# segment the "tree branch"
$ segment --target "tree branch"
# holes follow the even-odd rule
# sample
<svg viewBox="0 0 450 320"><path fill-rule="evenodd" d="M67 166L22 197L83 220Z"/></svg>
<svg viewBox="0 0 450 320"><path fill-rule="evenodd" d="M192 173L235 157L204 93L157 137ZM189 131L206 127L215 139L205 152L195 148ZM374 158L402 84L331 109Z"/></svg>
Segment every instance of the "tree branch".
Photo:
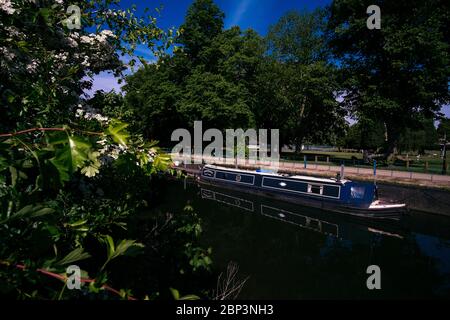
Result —
<svg viewBox="0 0 450 320"><path fill-rule="evenodd" d="M37 131L44 132L48 132L48 131L52 132L59 131L65 131L68 129L60 128L30 128L32 129L28 129L11 133L6 133L0 134L0 137L12 137L29 133ZM101 135L104 133L79 130L75 130L86 134L95 135Z"/></svg>

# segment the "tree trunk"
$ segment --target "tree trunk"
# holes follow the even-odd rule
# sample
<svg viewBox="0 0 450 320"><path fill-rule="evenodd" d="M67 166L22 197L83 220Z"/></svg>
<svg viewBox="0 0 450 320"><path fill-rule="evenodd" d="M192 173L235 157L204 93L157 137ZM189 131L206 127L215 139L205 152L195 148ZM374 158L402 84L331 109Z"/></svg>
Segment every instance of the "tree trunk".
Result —
<svg viewBox="0 0 450 320"><path fill-rule="evenodd" d="M300 141L297 139L295 139L295 154L299 154L302 150L302 142L300 139Z"/></svg>
<svg viewBox="0 0 450 320"><path fill-rule="evenodd" d="M363 149L363 163L367 163L369 162L368 151L367 149Z"/></svg>
<svg viewBox="0 0 450 320"><path fill-rule="evenodd" d="M394 158L397 153L398 155L398 141L400 137L400 132L398 129L398 125L397 125L393 123L388 123L386 124L387 132L387 146L385 151L384 156L387 161L392 161Z"/></svg>
<svg viewBox="0 0 450 320"><path fill-rule="evenodd" d="M295 153L298 154L302 151L302 146L303 138L296 138L295 141Z"/></svg>
<svg viewBox="0 0 450 320"><path fill-rule="evenodd" d="M295 133L295 153L298 154L301 152L303 140L304 140L304 135L302 129L302 124L306 107L306 97L303 97L301 104L300 103L299 114L296 116L298 117L297 122L297 129L296 127L294 131Z"/></svg>

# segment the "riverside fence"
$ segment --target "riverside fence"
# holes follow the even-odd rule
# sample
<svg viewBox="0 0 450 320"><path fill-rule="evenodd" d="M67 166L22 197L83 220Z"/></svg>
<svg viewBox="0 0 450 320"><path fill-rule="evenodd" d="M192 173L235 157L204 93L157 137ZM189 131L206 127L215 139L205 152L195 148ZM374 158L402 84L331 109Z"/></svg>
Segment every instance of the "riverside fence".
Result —
<svg viewBox="0 0 450 320"><path fill-rule="evenodd" d="M328 162L311 161L307 158L304 158L303 161L296 161L280 159L278 163L262 160L254 160L212 157L197 155L191 155L191 159L185 158L186 162L190 161L192 163L196 160L205 164L222 164L230 166L233 165L241 167L259 167L269 169L275 167L283 171L313 171L327 173L336 173L341 172L343 166L345 175L352 175L367 178L374 175L378 178L418 180L445 183L450 184L450 175L444 175L432 173L409 171L401 170L387 169L380 167L372 167L348 166L343 160L340 165L330 161Z"/></svg>

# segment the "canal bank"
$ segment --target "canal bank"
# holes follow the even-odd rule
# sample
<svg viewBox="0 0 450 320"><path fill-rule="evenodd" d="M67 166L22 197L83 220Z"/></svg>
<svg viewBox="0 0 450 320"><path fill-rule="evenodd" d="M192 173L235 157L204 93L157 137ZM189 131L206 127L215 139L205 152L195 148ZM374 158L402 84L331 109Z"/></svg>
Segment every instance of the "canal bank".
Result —
<svg viewBox="0 0 450 320"><path fill-rule="evenodd" d="M425 213L442 215L450 217L450 182L446 183L446 179L439 178L434 182L430 180L422 179L415 179L395 178L381 175L381 176L376 175L376 179L365 172L348 174L348 168L344 168L346 178L356 181L375 181L379 187L379 196L400 203L406 203L409 209L420 211ZM324 170L309 168L289 167L281 165L278 172L282 173L326 177L334 177L341 169L340 167L328 168L328 170ZM189 175L196 176L200 171L201 165L194 164L184 165L175 166L174 168ZM239 169L254 170L260 168L254 165L241 163L238 167ZM235 167L229 164L223 164L223 166L230 167ZM439 176L443 178L448 176Z"/></svg>

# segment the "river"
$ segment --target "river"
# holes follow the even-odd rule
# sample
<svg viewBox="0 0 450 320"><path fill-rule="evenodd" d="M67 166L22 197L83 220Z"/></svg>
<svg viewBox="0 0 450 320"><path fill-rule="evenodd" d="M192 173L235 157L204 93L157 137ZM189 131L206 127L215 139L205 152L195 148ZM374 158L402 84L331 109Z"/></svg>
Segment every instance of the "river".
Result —
<svg viewBox="0 0 450 320"><path fill-rule="evenodd" d="M191 180L168 182L164 198L158 207L174 212L180 212L186 204L190 204L202 219L203 231L201 241L203 246L212 248L212 258L216 270L225 270L230 260L239 264L239 274L241 278L249 277L238 298L245 299L352 299L361 298L378 299L450 297L450 218L412 211L399 221L376 221L369 219L349 217L334 213L225 189L199 186ZM369 275L366 268L374 264L380 268L381 289L369 290L366 283Z"/></svg>

